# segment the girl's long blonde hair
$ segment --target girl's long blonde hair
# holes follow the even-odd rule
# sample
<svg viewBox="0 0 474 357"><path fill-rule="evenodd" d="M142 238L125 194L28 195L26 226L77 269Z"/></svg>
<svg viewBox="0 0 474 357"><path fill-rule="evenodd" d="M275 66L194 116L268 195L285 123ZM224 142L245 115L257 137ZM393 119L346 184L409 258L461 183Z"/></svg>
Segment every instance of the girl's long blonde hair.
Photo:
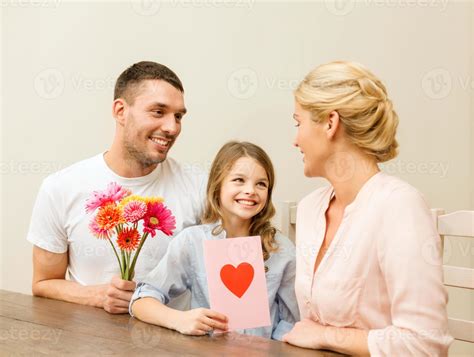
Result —
<svg viewBox="0 0 474 357"><path fill-rule="evenodd" d="M264 207L256 216L252 217L249 234L252 235L259 235L261 238L264 261L268 259L271 253L279 249L275 240L276 229L271 224L270 220L275 214L275 209L272 202L272 193L275 181L274 169L270 159L263 149L256 145L248 142L242 142L232 141L225 144L218 152L212 164L207 187L207 195L205 208L202 220L203 223L213 223L219 220L223 221L223 214L220 205L220 191L224 180L237 160L243 157L248 157L253 159L264 168L268 179L268 192L267 201ZM216 235L223 231L223 226L218 226L211 232Z"/></svg>

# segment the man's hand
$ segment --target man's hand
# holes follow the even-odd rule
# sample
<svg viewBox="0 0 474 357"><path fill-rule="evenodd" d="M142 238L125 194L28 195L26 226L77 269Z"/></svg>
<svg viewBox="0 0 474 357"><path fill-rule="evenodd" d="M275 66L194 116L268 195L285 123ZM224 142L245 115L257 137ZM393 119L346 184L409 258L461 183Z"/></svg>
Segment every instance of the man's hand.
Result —
<svg viewBox="0 0 474 357"><path fill-rule="evenodd" d="M177 311L176 319L172 324L173 328L182 334L191 335L204 335L215 329L226 331L228 329L226 316L222 314L206 308L199 308L186 311Z"/></svg>
<svg viewBox="0 0 474 357"><path fill-rule="evenodd" d="M104 286L103 294L104 294L103 306L104 310L112 314L117 314L128 313L128 309L131 298L136 287L136 282L123 280L119 276L114 276L109 284Z"/></svg>

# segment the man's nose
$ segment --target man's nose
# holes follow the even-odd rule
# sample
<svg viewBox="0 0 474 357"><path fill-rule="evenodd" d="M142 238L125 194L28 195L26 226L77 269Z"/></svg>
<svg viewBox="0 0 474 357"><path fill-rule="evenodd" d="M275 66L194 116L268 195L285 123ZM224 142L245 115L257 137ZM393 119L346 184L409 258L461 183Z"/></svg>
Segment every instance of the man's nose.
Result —
<svg viewBox="0 0 474 357"><path fill-rule="evenodd" d="M173 117L175 116L170 114L165 117L161 128L162 131L170 135L175 135L178 133L179 129L179 125L175 117Z"/></svg>

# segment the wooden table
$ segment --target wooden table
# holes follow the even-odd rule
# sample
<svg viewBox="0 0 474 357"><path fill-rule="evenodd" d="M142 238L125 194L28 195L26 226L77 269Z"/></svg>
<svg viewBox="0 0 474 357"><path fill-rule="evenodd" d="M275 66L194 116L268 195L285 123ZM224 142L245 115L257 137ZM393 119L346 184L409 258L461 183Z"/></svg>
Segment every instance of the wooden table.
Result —
<svg viewBox="0 0 474 357"><path fill-rule="evenodd" d="M186 336L170 330L144 323L127 315L111 315L100 309L0 290L0 355L71 355L137 355L170 356L174 355L187 356L238 356L242 357L257 356L339 356L332 352L307 350L276 341L233 333L216 336Z"/></svg>

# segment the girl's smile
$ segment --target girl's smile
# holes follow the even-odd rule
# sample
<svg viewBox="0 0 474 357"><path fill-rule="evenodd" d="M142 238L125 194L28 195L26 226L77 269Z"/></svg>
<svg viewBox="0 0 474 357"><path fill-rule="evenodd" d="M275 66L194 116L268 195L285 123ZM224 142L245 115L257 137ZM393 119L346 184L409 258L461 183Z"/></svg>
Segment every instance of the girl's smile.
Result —
<svg viewBox="0 0 474 357"><path fill-rule="evenodd" d="M235 163L223 181L220 193L220 205L225 216L230 220L235 221L235 219L242 222L249 221L264 208L267 201L268 191L268 178L264 168L253 159L248 157L241 157Z"/></svg>

